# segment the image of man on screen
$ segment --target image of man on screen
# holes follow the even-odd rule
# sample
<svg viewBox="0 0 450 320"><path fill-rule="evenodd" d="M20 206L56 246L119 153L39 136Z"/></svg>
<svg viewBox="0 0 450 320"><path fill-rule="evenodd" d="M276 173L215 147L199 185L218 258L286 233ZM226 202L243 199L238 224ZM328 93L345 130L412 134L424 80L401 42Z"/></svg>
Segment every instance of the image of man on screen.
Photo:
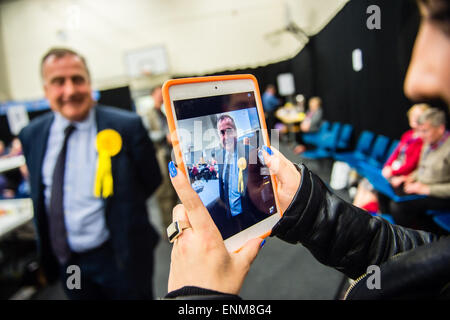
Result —
<svg viewBox="0 0 450 320"><path fill-rule="evenodd" d="M264 184L265 180L270 182L270 177L261 175L260 170L262 166L257 157L257 149L249 144L242 141L238 141L237 129L234 119L229 115L223 114L218 116L217 123L217 128L220 140L221 149L217 150L220 203L213 203L214 209L209 212L214 212L213 219L221 227L222 236L226 238L245 229L269 216L271 208L274 204L273 195L266 192L259 192L266 188L261 188ZM267 187L270 187L270 183L266 183Z"/></svg>

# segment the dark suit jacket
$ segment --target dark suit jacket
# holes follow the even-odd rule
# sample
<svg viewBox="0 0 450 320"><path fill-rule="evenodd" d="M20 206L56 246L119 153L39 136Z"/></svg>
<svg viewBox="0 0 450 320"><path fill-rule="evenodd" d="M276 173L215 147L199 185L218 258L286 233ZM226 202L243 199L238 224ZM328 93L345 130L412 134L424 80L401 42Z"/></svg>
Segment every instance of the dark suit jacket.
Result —
<svg viewBox="0 0 450 320"><path fill-rule="evenodd" d="M136 114L115 108L98 105L94 107L98 131L109 128L117 131L122 137L122 149L117 155L111 158L112 170L114 185L113 196L104 200L106 222L118 265L124 272L130 276L137 287L144 287L151 283L153 260L153 250L158 241L159 236L149 222L146 206L146 199L154 192L161 182L161 176L153 146L140 119ZM54 280L58 273L59 267L51 248L48 230L48 223L44 200L42 176L42 167L50 128L55 116L50 112L35 119L21 131L20 136L30 176L31 194L34 207L34 220L38 236L38 245L42 266L49 280Z"/></svg>
<svg viewBox="0 0 450 320"><path fill-rule="evenodd" d="M237 159L245 158L247 162L247 167L243 171L244 190L241 194L241 199L242 213L235 216L231 215L225 189L225 183L223 179L225 161L224 160L225 153L223 149L215 153L218 162L219 186L219 199L209 206L208 209L215 222L218 226L224 239L251 226L252 225L268 217L268 213L270 206L274 205L274 197L270 197L271 193L271 183L265 184L260 172L262 166L257 157L257 149L250 146L239 143L237 145ZM265 192L260 192L264 189ZM269 194L268 198L266 194Z"/></svg>

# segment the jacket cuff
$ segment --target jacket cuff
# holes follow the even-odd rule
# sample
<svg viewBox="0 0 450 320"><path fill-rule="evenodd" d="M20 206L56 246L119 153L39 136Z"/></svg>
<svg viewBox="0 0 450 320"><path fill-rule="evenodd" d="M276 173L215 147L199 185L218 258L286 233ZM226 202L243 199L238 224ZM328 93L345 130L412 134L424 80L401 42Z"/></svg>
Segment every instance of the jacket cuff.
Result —
<svg viewBox="0 0 450 320"><path fill-rule="evenodd" d="M192 286L185 286L181 288L170 292L165 296L165 299L176 299L197 300L242 300L238 295L230 294L208 289Z"/></svg>

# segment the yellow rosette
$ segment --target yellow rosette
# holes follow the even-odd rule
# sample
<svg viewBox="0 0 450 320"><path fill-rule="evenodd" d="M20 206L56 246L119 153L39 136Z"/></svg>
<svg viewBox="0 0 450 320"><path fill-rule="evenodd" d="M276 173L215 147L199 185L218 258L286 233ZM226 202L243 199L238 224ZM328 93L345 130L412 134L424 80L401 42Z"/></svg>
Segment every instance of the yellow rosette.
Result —
<svg viewBox="0 0 450 320"><path fill-rule="evenodd" d="M239 170L238 181L238 192L242 194L243 194L244 190L243 171L244 170L245 170L247 166L247 162L245 158L244 157L240 157L242 158L239 158L238 162L237 162Z"/></svg>
<svg viewBox="0 0 450 320"><path fill-rule="evenodd" d="M112 129L106 129L99 132L96 139L96 146L98 154L97 169L94 188L94 196L98 198L99 197L107 198L113 194L113 181L111 167L111 157L112 157L119 153L122 147L122 139L119 133Z"/></svg>

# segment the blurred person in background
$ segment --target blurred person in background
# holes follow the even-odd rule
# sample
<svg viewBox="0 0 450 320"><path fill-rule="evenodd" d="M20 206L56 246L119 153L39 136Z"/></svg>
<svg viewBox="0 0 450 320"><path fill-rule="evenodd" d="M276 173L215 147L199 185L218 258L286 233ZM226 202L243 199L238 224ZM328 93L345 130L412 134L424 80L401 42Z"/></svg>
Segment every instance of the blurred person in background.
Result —
<svg viewBox="0 0 450 320"><path fill-rule="evenodd" d="M294 154L300 154L306 150L306 146L302 144L302 140L301 135L303 133L309 133L318 131L322 122L323 113L322 106L322 101L320 97L312 97L309 101L309 108L304 120L300 123L300 132L297 134L296 139L299 144L294 148Z"/></svg>
<svg viewBox="0 0 450 320"><path fill-rule="evenodd" d="M168 164L171 159L171 140L166 117L162 110L164 106L161 86L158 85L151 90L151 95L154 102L153 108L148 112L148 120L150 133L150 137L156 150L156 156L162 176L162 182L156 192L156 196L158 203L164 228L164 230L169 226L172 221L172 209L178 203L178 198L168 176Z"/></svg>
<svg viewBox="0 0 450 320"><path fill-rule="evenodd" d="M271 130L274 129L276 120L275 113L281 103L280 99L276 98L276 89L273 84L269 84L266 88L262 96L262 102L265 115L267 123L266 123L269 136L270 138L271 134Z"/></svg>
<svg viewBox="0 0 450 320"><path fill-rule="evenodd" d="M409 122L410 129L403 134L398 145L385 163L381 173L387 180L394 176L407 175L416 169L419 160L423 142L418 132L418 120L422 113L431 107L427 104L415 104L408 110L407 115Z"/></svg>

